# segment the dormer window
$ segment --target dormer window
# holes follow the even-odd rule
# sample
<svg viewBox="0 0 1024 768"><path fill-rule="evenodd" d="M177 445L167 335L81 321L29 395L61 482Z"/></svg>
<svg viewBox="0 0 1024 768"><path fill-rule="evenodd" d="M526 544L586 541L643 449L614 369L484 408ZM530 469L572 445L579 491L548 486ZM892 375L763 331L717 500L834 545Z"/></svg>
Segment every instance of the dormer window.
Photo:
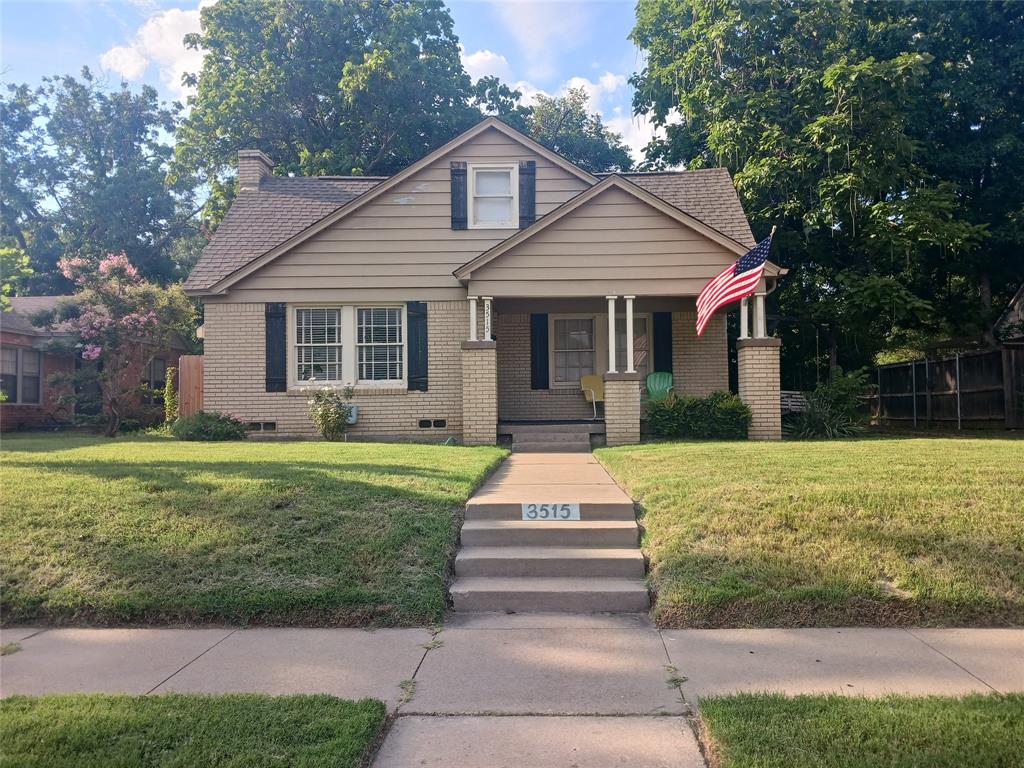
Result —
<svg viewBox="0 0 1024 768"><path fill-rule="evenodd" d="M517 163L501 164L469 164L468 169L469 192L468 197L469 206L468 215L470 228L519 228L519 205L518 196L519 184L518 173L519 167Z"/></svg>

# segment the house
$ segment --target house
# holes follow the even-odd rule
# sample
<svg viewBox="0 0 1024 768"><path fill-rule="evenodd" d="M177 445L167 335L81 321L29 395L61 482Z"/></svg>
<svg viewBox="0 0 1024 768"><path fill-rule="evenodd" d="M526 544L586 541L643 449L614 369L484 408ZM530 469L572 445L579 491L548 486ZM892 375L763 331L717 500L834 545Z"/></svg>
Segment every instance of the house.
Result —
<svg viewBox="0 0 1024 768"><path fill-rule="evenodd" d="M1024 344L1024 284L1022 284L995 324L993 330L994 335L1001 343L1017 345Z"/></svg>
<svg viewBox="0 0 1024 768"><path fill-rule="evenodd" d="M61 347L66 336L57 329L36 326L31 319L38 313L54 309L57 305L72 300L70 296L11 297L9 310L0 315L0 387L6 398L0 405L0 431L55 428L70 424L76 414L81 415L88 406L76 404L73 396L74 386L70 379L84 363L79 356ZM178 357L187 350L183 344L174 343L165 349L155 349L134 364L140 383L140 391L135 406L143 420L148 415L155 419L162 414L160 398L144 394L143 388L162 389L165 383L167 368L177 365Z"/></svg>
<svg viewBox="0 0 1024 768"><path fill-rule="evenodd" d="M644 376L655 371L672 372L677 393L702 394L728 388L726 318L719 314L700 338L695 334L695 298L707 281L753 246L754 238L726 169L594 176L496 119L489 117L392 177L274 177L272 161L257 150L239 152L239 194L184 286L204 303L204 406L292 437L314 432L306 414L307 387L352 384L359 413L351 435L363 439L458 439L468 444L488 444L526 422L582 422L613 445L639 440ZM755 301L754 337L739 341L739 391L755 412L752 438L779 438L778 339L765 338L764 297L783 271L769 263ZM590 373L604 377L603 420L585 397L579 380Z"/></svg>

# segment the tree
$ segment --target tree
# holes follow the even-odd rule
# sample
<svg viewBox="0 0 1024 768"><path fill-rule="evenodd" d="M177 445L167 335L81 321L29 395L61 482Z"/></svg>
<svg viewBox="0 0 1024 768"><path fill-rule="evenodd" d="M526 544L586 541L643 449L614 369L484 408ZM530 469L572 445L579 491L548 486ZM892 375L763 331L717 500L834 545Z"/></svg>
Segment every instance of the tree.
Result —
<svg viewBox="0 0 1024 768"><path fill-rule="evenodd" d="M2 103L2 203L2 236L27 252L36 274L29 287L37 291L63 291L71 288L56 266L62 256L74 256L97 262L108 252L123 249L145 278L166 282L181 276L170 255L177 239L194 231L193 192L186 180L170 186L165 179L173 150L165 138L174 132L179 108L160 103L156 91L147 85L135 93L125 84L108 92L85 67L80 77L46 78L42 87L10 86Z"/></svg>
<svg viewBox="0 0 1024 768"><path fill-rule="evenodd" d="M979 338L990 317L984 284L1002 299L1012 291L1007 276L1024 272L1019 242L1024 196L1021 182L1021 61L1024 54L1022 7L1009 3L803 3L792 0L721 2L714 0L640 0L632 39L649 53L645 69L634 77L636 110L666 128L666 138L648 147L648 162L656 167L681 163L691 167L725 165L731 170L757 235L778 224L778 259L794 270L778 292L790 381L807 387L798 362L811 358L816 337L823 336L833 364L856 370L882 349L908 345L920 347L942 338Z"/></svg>
<svg viewBox="0 0 1024 768"><path fill-rule="evenodd" d="M586 170L592 172L615 171L629 171L632 166L632 160L621 136L607 129L598 114L590 113L587 93L582 87L567 90L564 95L552 97L539 95L526 120L526 132L540 143Z"/></svg>
<svg viewBox="0 0 1024 768"><path fill-rule="evenodd" d="M17 293L24 282L32 275L33 271L29 265L28 256L21 249L8 247L0 247L0 311L8 311L10 307L9 298Z"/></svg>
<svg viewBox="0 0 1024 768"><path fill-rule="evenodd" d="M125 254L109 254L97 263L81 257L67 257L61 260L60 266L64 276L76 285L72 299L32 318L36 324L60 328L65 335L60 343L70 352L78 352L85 362L99 361L103 365L85 366L75 377L80 389L88 389L93 382L98 388L106 421L104 434L109 437L116 435L126 414L140 394L139 366L148 363L152 350L165 346L178 330L193 325L195 309L178 286L166 289L144 279Z"/></svg>

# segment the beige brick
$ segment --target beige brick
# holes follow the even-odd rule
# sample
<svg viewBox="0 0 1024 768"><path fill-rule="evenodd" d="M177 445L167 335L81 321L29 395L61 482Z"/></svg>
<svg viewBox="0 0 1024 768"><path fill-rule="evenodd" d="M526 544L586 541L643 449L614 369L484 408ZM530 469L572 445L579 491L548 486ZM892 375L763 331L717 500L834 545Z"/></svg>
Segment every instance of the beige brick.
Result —
<svg viewBox="0 0 1024 768"><path fill-rule="evenodd" d="M737 342L739 396L752 410L752 420L748 437L753 440L781 440L780 357L780 341L774 338L762 339L742 339Z"/></svg>
<svg viewBox="0 0 1024 768"><path fill-rule="evenodd" d="M624 374L607 374L605 378L605 420L607 445L612 446L638 443L640 439L640 406L641 402L639 377L629 378Z"/></svg>

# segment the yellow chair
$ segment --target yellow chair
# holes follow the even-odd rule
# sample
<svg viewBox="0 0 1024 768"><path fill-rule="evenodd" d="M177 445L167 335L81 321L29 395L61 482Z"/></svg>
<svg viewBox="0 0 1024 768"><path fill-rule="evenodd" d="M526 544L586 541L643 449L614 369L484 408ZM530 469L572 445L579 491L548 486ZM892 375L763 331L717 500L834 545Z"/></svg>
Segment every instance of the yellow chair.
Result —
<svg viewBox="0 0 1024 768"><path fill-rule="evenodd" d="M597 403L604 403L605 398L604 389L603 377L597 374L583 375L580 380L581 389L585 397L586 401L592 404L594 413L593 418L595 421L598 417L597 412Z"/></svg>

